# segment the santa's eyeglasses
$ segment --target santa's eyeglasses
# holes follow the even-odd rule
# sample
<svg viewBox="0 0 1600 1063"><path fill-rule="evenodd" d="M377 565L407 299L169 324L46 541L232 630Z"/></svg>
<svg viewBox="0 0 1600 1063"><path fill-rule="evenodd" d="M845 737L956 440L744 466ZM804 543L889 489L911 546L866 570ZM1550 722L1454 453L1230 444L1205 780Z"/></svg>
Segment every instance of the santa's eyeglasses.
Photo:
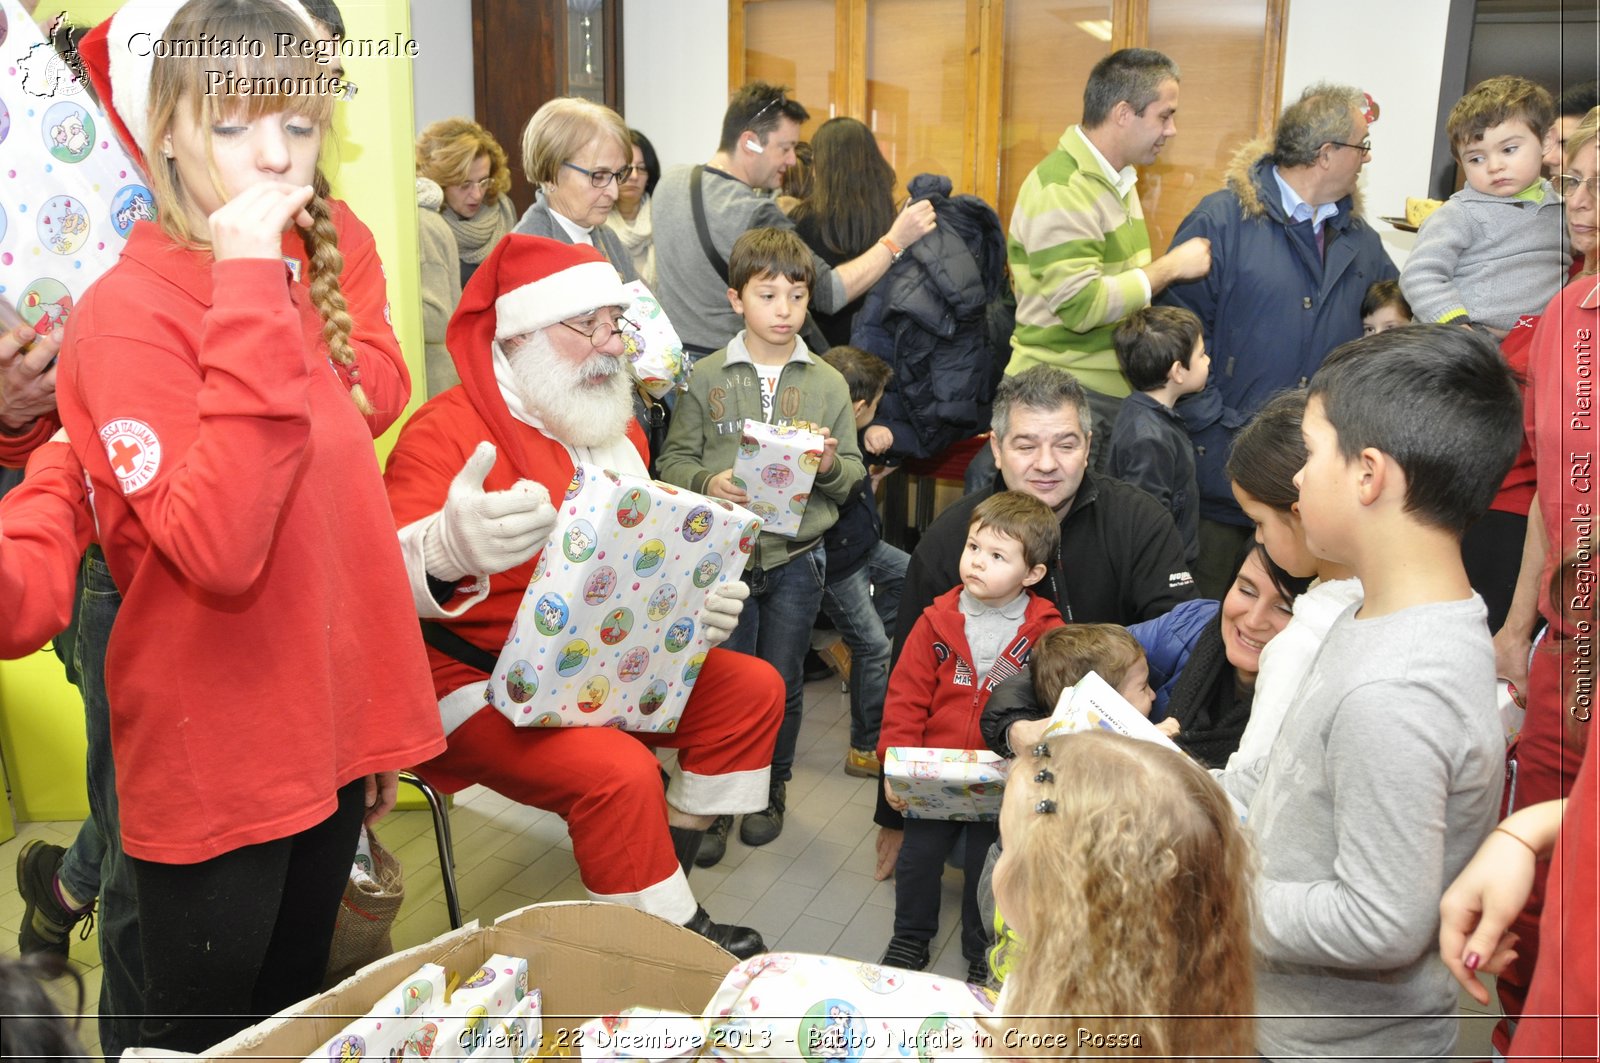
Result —
<svg viewBox="0 0 1600 1063"><path fill-rule="evenodd" d="M609 341L613 335L631 331L637 333L639 326L625 317L619 315L612 321L593 319L575 324L569 321L562 321L561 324L589 339L593 347L599 348Z"/></svg>

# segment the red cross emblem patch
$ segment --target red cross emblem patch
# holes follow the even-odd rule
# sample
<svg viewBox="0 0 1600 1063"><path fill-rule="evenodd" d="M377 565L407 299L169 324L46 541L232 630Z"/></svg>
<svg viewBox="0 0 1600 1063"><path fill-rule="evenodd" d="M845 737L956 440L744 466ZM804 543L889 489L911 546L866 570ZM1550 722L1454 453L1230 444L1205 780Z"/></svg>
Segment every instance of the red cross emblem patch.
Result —
<svg viewBox="0 0 1600 1063"><path fill-rule="evenodd" d="M145 486L154 478L159 468L161 457L161 445L155 433L147 424L134 419L120 418L108 422L100 429L99 437L106 450L108 461L125 495L131 494Z"/></svg>

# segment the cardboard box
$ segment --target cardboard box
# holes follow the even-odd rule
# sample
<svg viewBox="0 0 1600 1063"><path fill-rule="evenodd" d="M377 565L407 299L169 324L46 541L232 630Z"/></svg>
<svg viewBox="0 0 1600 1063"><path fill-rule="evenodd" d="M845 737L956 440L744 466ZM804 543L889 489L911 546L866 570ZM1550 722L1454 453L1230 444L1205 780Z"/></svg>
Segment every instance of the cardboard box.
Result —
<svg viewBox="0 0 1600 1063"><path fill-rule="evenodd" d="M212 1048L200 1058L211 1060L302 1060L427 963L436 963L466 979L496 953L527 958L529 986L543 992L543 1054L578 1054L577 1029L584 1021L639 1005L699 1015L737 958L694 932L629 907L591 902L559 902L533 905L501 917L489 928L473 924L368 966L338 986L298 1004Z"/></svg>
<svg viewBox="0 0 1600 1063"><path fill-rule="evenodd" d="M1012 762L988 750L969 750L922 747L888 747L883 768L890 788L910 804L905 814L910 818L989 822L998 820L1005 777Z"/></svg>
<svg viewBox="0 0 1600 1063"><path fill-rule="evenodd" d="M748 494L747 508L763 521L763 530L790 537L798 532L823 453L823 437L816 433L796 426L778 426L746 418L740 448L732 469L733 484Z"/></svg>
<svg viewBox="0 0 1600 1063"><path fill-rule="evenodd" d="M708 650L699 614L715 585L740 579L760 527L759 520L742 507L650 480L580 463L558 509L560 516L519 608L488 684L489 701L515 725L539 727L612 726L641 733L674 731Z"/></svg>

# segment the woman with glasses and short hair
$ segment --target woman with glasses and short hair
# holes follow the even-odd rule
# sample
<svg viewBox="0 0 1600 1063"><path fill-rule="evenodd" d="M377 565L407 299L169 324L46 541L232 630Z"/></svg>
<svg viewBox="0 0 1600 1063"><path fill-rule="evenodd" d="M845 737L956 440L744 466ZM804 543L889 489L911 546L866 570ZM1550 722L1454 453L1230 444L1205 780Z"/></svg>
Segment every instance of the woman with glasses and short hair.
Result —
<svg viewBox="0 0 1600 1063"><path fill-rule="evenodd" d="M537 191L535 202L516 223L514 232L557 240L569 244L587 244L599 250L627 283L640 279L632 258L618 237L605 224L623 186L633 174L631 137L621 116L609 108L586 99L561 96L542 105L529 122L522 136L522 160L527 178Z"/></svg>

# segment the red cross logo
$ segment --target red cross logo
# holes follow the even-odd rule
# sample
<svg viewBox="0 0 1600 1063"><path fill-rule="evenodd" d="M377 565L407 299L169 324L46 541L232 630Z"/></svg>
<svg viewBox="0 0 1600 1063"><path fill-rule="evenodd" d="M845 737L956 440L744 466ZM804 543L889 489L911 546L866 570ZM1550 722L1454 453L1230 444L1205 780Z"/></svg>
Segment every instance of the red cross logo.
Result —
<svg viewBox="0 0 1600 1063"><path fill-rule="evenodd" d="M114 470L121 476L131 476L137 467L138 461L143 455L143 448L136 443L123 439L118 439L113 442L110 453L110 457Z"/></svg>
<svg viewBox="0 0 1600 1063"><path fill-rule="evenodd" d="M103 424L99 436L111 468L124 494L131 494L150 483L155 477L160 466L162 454L161 443L153 430L144 422L129 418L118 418Z"/></svg>

